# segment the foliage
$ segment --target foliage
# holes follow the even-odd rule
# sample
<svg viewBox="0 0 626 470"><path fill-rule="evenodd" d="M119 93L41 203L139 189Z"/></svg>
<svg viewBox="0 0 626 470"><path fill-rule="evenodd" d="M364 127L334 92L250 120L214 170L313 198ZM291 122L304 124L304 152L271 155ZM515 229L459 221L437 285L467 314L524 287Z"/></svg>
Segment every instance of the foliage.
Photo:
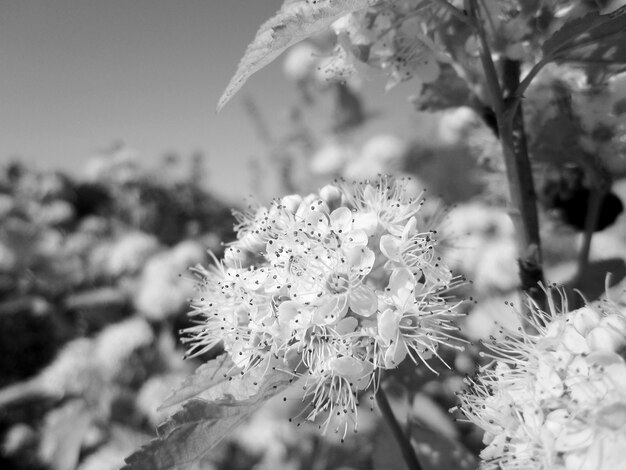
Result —
<svg viewBox="0 0 626 470"><path fill-rule="evenodd" d="M465 105L473 109L500 140L502 154L486 164L495 175L505 170L514 212L513 229L496 244L485 243L480 250L481 260L457 264L459 268L476 276L476 289L489 294L508 295L519 286L537 303L545 301L537 284L544 279L539 219L537 211L531 158L556 175L540 180L542 201L549 209L560 208L562 219L585 233L573 285L583 287L584 270L588 269L592 234L613 225L624 208L621 200L609 190L612 178L620 175L611 152L625 131L619 122L585 124L585 108L577 109L578 102L595 103L626 63L623 36L626 7L614 3L600 11L584 1L571 6L564 2L518 2L474 1L462 2L377 1L325 21L320 25L318 16L325 7L345 7L345 2L323 2L320 12L311 7L310 2L286 1L275 18L261 26L218 106L219 110L249 76L268 63L289 46L329 27L336 39L326 50L327 59L316 61L302 54L302 66L298 67L293 59L290 66L307 102L311 101L310 88L305 88L306 78L315 69L323 79L357 89L352 77L376 69L386 76L386 90L411 79L416 85L415 106L424 111ZM351 165L345 138L321 147L310 167L322 173L344 173L357 166L377 167L378 161L359 160ZM251 216L242 225L247 250L264 256L275 252L271 210L260 213L269 226ZM579 67L581 81L574 82L555 75L544 82L545 90L531 85L549 63ZM203 333L213 331L209 315L206 324L192 331L202 337L201 347L210 347L217 343ZM254 271L260 260L252 253L233 256ZM523 96L538 100L525 122ZM568 186L567 171L578 176L574 187ZM224 337L227 351L235 353L234 343ZM283 36L273 45L277 25ZM549 110L545 113L538 101L543 99ZM348 310L361 314L355 302ZM214 316L225 310L225 305L219 305ZM408 158L399 151L396 162ZM222 283L206 275L205 282ZM484 233L476 237L479 244L486 238ZM470 413L481 406L478 402L470 408ZM485 253L493 246L493 259ZM403 442L403 455L411 444ZM519 278L512 268L519 264ZM274 351L271 341L264 345ZM214 291L206 297L216 299ZM295 260L292 250L285 250ZM521 74L525 63L527 74Z"/></svg>
<svg viewBox="0 0 626 470"><path fill-rule="evenodd" d="M0 174L0 329L2 333L0 371L0 435L3 443L1 461L8 468L47 468L69 470L84 464L85 455L101 451L118 468L132 449L145 442L150 431L142 408L135 405L135 396L149 379L166 373L184 375L189 371L174 346L171 321L181 316L192 287L179 278L191 264L205 260L205 247L231 231L232 219L228 210L213 197L199 180L157 180L136 162L131 173L127 158L110 154L88 164L85 176L71 178L61 173L41 171L17 162L4 165ZM149 214L156 209L141 200L128 198L133 181L145 181L161 190L171 207L185 205L185 212L175 215L183 225L167 228L172 219L159 207L165 217L159 225L134 224L130 213ZM163 293L169 295L167 305L159 305L159 319L139 310L139 297L144 276L152 282L165 271L168 284ZM159 240L161 229L173 235L167 241L176 245L171 249ZM190 203L177 184L196 196L197 204ZM165 395L160 394L143 408L155 408ZM151 263L160 265L147 276L146 269ZM197 225L191 233L188 224Z"/></svg>
<svg viewBox="0 0 626 470"><path fill-rule="evenodd" d="M271 62L290 46L312 35L320 32L327 28L332 22L352 11L358 10L376 2L376 0L287 0L275 16L260 27L253 42L249 45L237 71L219 101L218 110L224 106L230 99L243 85L250 75L264 67Z"/></svg>
<svg viewBox="0 0 626 470"><path fill-rule="evenodd" d="M196 397L185 402L180 409L158 427L159 438L146 445L143 449L127 458L127 464L123 469L171 469L186 468L196 462L223 439L263 402L284 388L291 380L289 374L275 370L268 374L260 373L258 370L244 376L238 375L230 377L232 365L224 365L224 361L218 358L214 362L220 365L210 370L203 369L200 373L200 377L207 377L203 381L204 388ZM189 383L183 389L186 395L189 391ZM222 381L212 386L216 379Z"/></svg>
<svg viewBox="0 0 626 470"><path fill-rule="evenodd" d="M624 436L624 375L626 366L620 352L626 343L626 315L621 307L610 302L588 306L569 312L564 297L550 300L550 310L544 313L533 304L529 321L536 333L507 331L503 339L487 343L485 355L492 361L480 370L478 380L468 380L469 389L460 396L462 412L484 430L486 447L481 453L485 469L528 467L543 469L564 468L615 468L621 465Z"/></svg>

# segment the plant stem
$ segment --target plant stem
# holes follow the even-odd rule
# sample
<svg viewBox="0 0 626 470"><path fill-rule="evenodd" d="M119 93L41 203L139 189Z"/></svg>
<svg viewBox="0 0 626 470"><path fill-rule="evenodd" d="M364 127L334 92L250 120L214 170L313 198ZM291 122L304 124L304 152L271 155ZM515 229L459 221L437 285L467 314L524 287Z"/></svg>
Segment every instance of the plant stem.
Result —
<svg viewBox="0 0 626 470"><path fill-rule="evenodd" d="M589 266L589 256L593 235L598 222L601 206L606 193L604 188L591 186L590 195L587 205L587 212L585 220L585 227L583 235L582 245L578 254L577 263L577 268L574 281L574 287L579 289L583 287L582 282L583 277ZM581 297L575 297L573 308L581 307L583 303Z"/></svg>
<svg viewBox="0 0 626 470"><path fill-rule="evenodd" d="M378 406L385 420L391 429L394 436L401 450L404 459L410 470L422 470L422 466L420 464L417 456L408 436L402 428L394 415L388 400L382 386L380 386L375 395Z"/></svg>
<svg viewBox="0 0 626 470"><path fill-rule="evenodd" d="M491 100L492 105L499 123L501 122L504 109L503 95L496 69L491 56L491 52L485 31L479 17L478 6L475 0L472 3L472 14L475 19L477 27L477 32L481 45L481 51L480 56Z"/></svg>
<svg viewBox="0 0 626 470"><path fill-rule="evenodd" d="M520 85L520 62L504 58L502 71L503 81L503 91L505 98L505 105L503 113L498 120L510 194L513 207L512 217L517 234L520 277L522 290L528 294L541 305L543 301L543 291L537 283L543 282L543 272L541 262L541 246L537 208L537 199L533 179L531 163L529 157L524 126L522 105L513 95Z"/></svg>
<svg viewBox="0 0 626 470"><path fill-rule="evenodd" d="M589 260L592 238L597 227L603 202L610 189L611 183L609 174L598 159L590 156L588 160L583 162L587 177L590 183L589 194L582 244L578 254L577 263L577 268L574 280L574 287L582 291L585 286L583 284L583 279L589 267ZM575 297L573 308L580 308L583 304L583 300L579 297Z"/></svg>
<svg viewBox="0 0 626 470"><path fill-rule="evenodd" d="M518 105L521 101L525 92L533 80L536 76L549 61L547 59L543 59L536 64L535 64L520 83L516 89L513 93L512 97L516 99L517 101L516 105Z"/></svg>
<svg viewBox="0 0 626 470"><path fill-rule="evenodd" d="M528 153L521 101L516 95L520 87L520 62L505 58L503 62L502 73L502 85L495 66L483 24L480 19L480 13L477 0L471 0L471 16L475 18L478 34L481 44L481 60L497 121L504 158L512 208L511 215L517 235L519 272L522 290L533 298L538 305L543 305L543 292L539 285L543 280L543 272L541 262L541 247L535 191L531 165ZM531 78L523 84L522 91L529 85Z"/></svg>

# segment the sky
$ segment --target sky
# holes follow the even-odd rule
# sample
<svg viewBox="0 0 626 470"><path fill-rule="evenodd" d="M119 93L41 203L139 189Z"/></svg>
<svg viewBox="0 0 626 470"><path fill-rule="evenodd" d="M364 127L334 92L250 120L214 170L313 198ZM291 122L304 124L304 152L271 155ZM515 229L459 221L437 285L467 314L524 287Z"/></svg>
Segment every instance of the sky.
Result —
<svg viewBox="0 0 626 470"><path fill-rule="evenodd" d="M208 157L212 188L229 199L244 197L249 176L249 159L264 149L243 109L241 96L251 95L271 126L283 126L289 101L294 99L295 91L282 74L280 60L254 75L241 92L218 115L215 110L216 103L258 27L278 10L282 0L0 0L0 161L18 156L40 168L58 168L78 173L89 157L122 141L150 164L169 151L185 156L200 151Z"/></svg>

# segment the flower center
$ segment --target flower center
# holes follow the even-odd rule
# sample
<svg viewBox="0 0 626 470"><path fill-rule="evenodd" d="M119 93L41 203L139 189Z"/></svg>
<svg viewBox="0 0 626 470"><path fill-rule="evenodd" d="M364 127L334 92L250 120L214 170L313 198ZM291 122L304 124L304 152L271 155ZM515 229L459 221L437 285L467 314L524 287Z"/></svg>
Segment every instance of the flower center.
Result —
<svg viewBox="0 0 626 470"><path fill-rule="evenodd" d="M334 294L338 294L345 293L348 289L349 285L349 281L347 275L342 273L332 273L327 277L326 282L326 287L329 292Z"/></svg>
<svg viewBox="0 0 626 470"><path fill-rule="evenodd" d="M415 328L418 324L418 323L417 319L413 316L407 316L405 315L400 321L398 326L402 329L411 329Z"/></svg>

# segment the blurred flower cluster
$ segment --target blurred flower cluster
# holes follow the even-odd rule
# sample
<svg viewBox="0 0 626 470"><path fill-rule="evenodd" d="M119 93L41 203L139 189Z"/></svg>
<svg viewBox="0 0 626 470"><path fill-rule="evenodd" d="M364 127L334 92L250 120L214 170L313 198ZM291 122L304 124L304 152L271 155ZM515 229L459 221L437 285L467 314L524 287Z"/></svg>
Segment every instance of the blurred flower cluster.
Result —
<svg viewBox="0 0 626 470"><path fill-rule="evenodd" d="M0 467L5 468L50 468L55 470L79 468L119 468L125 455L149 438L161 417L155 410L171 387L155 390L154 383L173 384L190 372L192 364L183 363L174 333L180 325L186 325L187 300L193 293L193 282L184 275L190 265L207 261L206 248L217 251L232 231L233 218L229 209L205 187L198 158L165 160L157 178L129 149L119 148L88 161L83 175L77 176L39 170L17 161L0 166Z"/></svg>
<svg viewBox="0 0 626 470"><path fill-rule="evenodd" d="M199 324L184 331L190 355L201 354L222 343L242 373L269 367L279 368L304 380L305 400L310 400L309 421L324 415L323 430L339 415L337 428L344 437L351 422L356 430L358 392L378 383L381 370L395 368L406 358L429 367L425 360L438 355L439 345L461 347L455 336L455 304L445 296L446 292L459 282L445 266L438 255L435 222L421 213L422 197L408 198L404 180L382 177L375 181L351 184L340 182L326 186L317 193L304 197L293 195L275 201L269 208L252 206L239 214L238 239L227 247L223 261L208 269L197 267L199 296L192 301L193 316Z"/></svg>

